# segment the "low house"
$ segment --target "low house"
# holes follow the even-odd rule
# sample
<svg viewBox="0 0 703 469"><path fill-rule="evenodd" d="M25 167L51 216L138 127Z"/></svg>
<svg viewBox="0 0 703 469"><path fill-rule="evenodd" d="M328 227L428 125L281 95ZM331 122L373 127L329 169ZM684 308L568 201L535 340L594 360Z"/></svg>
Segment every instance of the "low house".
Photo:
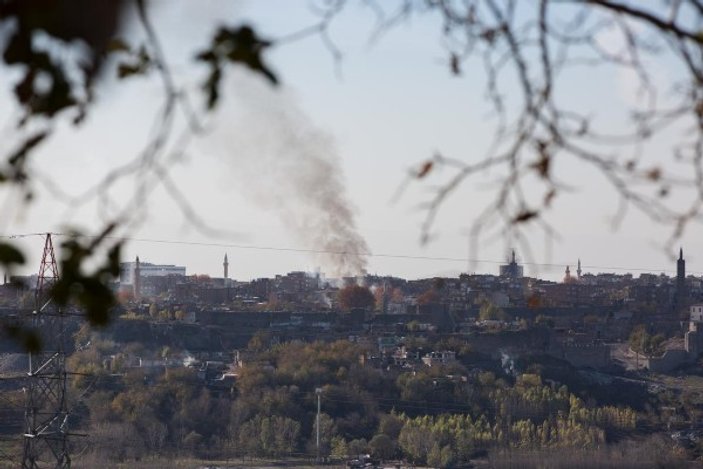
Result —
<svg viewBox="0 0 703 469"><path fill-rule="evenodd" d="M432 366L445 365L456 362L456 353L452 351L434 351L428 353L422 357L422 362L426 365L431 367Z"/></svg>

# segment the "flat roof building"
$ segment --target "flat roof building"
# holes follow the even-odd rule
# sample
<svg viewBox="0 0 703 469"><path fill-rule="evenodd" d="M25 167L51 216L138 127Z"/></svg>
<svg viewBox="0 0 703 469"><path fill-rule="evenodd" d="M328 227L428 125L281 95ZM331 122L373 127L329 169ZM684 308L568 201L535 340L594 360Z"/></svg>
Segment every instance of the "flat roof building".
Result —
<svg viewBox="0 0 703 469"><path fill-rule="evenodd" d="M186 273L186 267L168 264L155 264L144 262L139 262L139 274L140 278L149 277L181 276L185 277ZM122 262L120 265L120 285L133 285L135 278L135 271L137 267L137 262Z"/></svg>

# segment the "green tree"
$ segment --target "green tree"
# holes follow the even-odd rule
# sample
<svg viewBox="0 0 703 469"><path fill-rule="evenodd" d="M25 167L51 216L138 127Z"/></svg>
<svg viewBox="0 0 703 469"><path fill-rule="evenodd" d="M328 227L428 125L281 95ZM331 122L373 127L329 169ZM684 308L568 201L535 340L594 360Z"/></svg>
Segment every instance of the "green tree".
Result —
<svg viewBox="0 0 703 469"><path fill-rule="evenodd" d="M332 459L337 460L342 460L350 456L349 448L346 441L343 437L339 436L335 436L331 442L331 450L330 455Z"/></svg>
<svg viewBox="0 0 703 469"><path fill-rule="evenodd" d="M363 454L367 453L369 448L368 443L365 439L362 438L358 439L354 439L348 442L348 453L350 457L356 457Z"/></svg>
<svg viewBox="0 0 703 469"><path fill-rule="evenodd" d="M270 343L271 337L269 333L263 330L258 330L252 337L249 341L247 347L248 349L256 352L260 352L268 348Z"/></svg>
<svg viewBox="0 0 703 469"><path fill-rule="evenodd" d="M320 440L319 453L321 457L326 457L330 456L332 449L332 443L335 436L337 436L336 426L333 418L325 413L321 413L319 418L320 432ZM313 452L317 451L316 441L317 429L315 425L313 426L308 446L309 451Z"/></svg>
<svg viewBox="0 0 703 469"><path fill-rule="evenodd" d="M189 449L193 454L203 442L203 436L195 431L191 431L183 438L182 443L184 447Z"/></svg>
<svg viewBox="0 0 703 469"><path fill-rule="evenodd" d="M418 331L420 328L420 323L416 320L412 320L406 324L406 328L409 332L413 333Z"/></svg>
<svg viewBox="0 0 703 469"><path fill-rule="evenodd" d="M254 418L242 424L238 431L238 451L242 454L252 456L261 456L278 457L293 453L299 444L300 424L286 417L257 414Z"/></svg>
<svg viewBox="0 0 703 469"><path fill-rule="evenodd" d="M378 431L381 434L387 435L391 440L397 440L398 437L403 426L403 420L399 417L393 412L389 414L383 414L380 418Z"/></svg>
<svg viewBox="0 0 703 469"><path fill-rule="evenodd" d="M644 325L639 325L634 328L629 337L628 344L633 351L643 354L649 357L662 355L664 352L664 346L665 338L662 334L652 335L648 333Z"/></svg>
<svg viewBox="0 0 703 469"><path fill-rule="evenodd" d="M275 429L275 446L276 454L283 454L290 455L295 451L299 443L301 428L300 423L287 417L275 416L273 419L273 425Z"/></svg>
<svg viewBox="0 0 703 469"><path fill-rule="evenodd" d="M435 443L432 447L427 456L427 464L432 467L447 467L442 465L442 456L441 449L438 443Z"/></svg>
<svg viewBox="0 0 703 469"><path fill-rule="evenodd" d="M428 433L421 423L413 420L406 420L405 424L399 435L398 442L404 453L411 462L422 464L427 461L428 454L433 448L435 444L433 440L432 435Z"/></svg>
<svg viewBox="0 0 703 469"><path fill-rule="evenodd" d="M394 455L396 450L394 442L388 435L382 434L378 434L373 437L369 443L369 447L373 456L382 460L386 460L391 459Z"/></svg>
<svg viewBox="0 0 703 469"><path fill-rule="evenodd" d="M479 320L492 320L507 321L509 318L507 314L500 308L493 303L486 300L481 305L479 311Z"/></svg>

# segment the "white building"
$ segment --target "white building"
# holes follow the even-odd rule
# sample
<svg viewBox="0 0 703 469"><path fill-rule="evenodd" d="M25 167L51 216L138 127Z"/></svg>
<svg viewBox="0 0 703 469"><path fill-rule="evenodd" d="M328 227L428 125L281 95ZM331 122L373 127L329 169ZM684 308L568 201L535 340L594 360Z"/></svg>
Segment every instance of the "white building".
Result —
<svg viewBox="0 0 703 469"><path fill-rule="evenodd" d="M430 366L447 365L456 362L456 353L452 351L435 351L428 353L422 357L423 364Z"/></svg>
<svg viewBox="0 0 703 469"><path fill-rule="evenodd" d="M698 304L690 306L690 321L689 330L698 330L703 322L703 304Z"/></svg>
<svg viewBox="0 0 703 469"><path fill-rule="evenodd" d="M140 278L149 277L164 277L174 275L186 277L186 266L184 266L153 264L145 262L139 262ZM134 285L134 276L137 262L124 262L120 264L120 285Z"/></svg>

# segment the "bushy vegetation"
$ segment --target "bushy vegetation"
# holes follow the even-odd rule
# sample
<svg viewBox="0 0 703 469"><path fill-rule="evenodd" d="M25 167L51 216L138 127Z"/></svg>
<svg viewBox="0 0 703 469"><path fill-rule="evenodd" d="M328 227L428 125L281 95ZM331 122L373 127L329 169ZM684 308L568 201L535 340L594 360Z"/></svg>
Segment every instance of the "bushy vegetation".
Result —
<svg viewBox="0 0 703 469"><path fill-rule="evenodd" d="M655 356L661 356L664 352L664 347L665 337L661 334L652 335L647 332L646 328L642 325L639 325L634 328L629 337L628 342L629 345L632 350L650 357Z"/></svg>
<svg viewBox="0 0 703 469"><path fill-rule="evenodd" d="M402 458L412 463L446 467L463 464L474 456L505 451L595 450L635 432L639 415L629 407L597 405L579 398L562 385L544 382L539 373L524 373L514 377L485 371L470 372L458 364L442 367L423 367L414 371L391 372L360 364L364 348L344 340L331 343L287 343L250 352L252 357L239 369L234 388L216 393L204 386L193 369L168 369L162 374L151 375L136 367L114 376L103 374L92 386L78 413L81 426L90 432L92 456L108 461L124 461L166 455L212 458L234 457L273 458L316 455L316 389L321 388L320 453L323 457L342 459L366 453L383 460ZM75 360L88 368L92 353L81 352Z"/></svg>

